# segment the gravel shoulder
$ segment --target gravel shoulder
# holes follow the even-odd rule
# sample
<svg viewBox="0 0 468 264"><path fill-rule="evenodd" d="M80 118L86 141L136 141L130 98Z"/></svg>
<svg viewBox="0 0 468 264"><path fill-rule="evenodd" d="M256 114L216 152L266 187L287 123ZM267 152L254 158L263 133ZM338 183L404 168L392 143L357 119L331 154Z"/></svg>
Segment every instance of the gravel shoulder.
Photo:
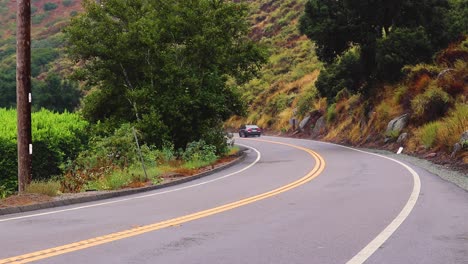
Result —
<svg viewBox="0 0 468 264"><path fill-rule="evenodd" d="M461 172L453 170L447 167L441 165L435 164L427 160L404 154L397 154L386 150L372 149L358 148L361 150L373 153L384 155L401 161L406 162L421 168L433 174L437 175L443 179L454 184L467 191L468 191L468 174Z"/></svg>

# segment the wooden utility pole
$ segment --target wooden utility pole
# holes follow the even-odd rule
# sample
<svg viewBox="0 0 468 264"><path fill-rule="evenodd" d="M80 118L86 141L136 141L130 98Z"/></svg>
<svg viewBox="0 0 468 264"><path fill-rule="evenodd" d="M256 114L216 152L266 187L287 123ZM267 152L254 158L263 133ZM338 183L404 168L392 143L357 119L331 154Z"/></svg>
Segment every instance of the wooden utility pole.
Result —
<svg viewBox="0 0 468 264"><path fill-rule="evenodd" d="M31 15L30 0L17 0L17 28L16 32L17 46L17 69L16 73L17 93L17 135L18 157L18 188L20 193L24 191L27 184L29 184L32 178L32 143L31 120Z"/></svg>

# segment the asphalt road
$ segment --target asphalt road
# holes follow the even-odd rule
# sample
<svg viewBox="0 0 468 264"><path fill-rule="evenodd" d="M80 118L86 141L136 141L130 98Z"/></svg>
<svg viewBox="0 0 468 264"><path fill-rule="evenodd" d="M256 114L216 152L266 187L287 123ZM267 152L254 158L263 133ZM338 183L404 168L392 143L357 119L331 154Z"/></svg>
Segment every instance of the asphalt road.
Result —
<svg viewBox="0 0 468 264"><path fill-rule="evenodd" d="M192 182L147 193L90 203L0 217L0 263L24 263L33 261L40 263L271 263L468 263L468 192L421 169L383 157L325 143L285 138L263 137L252 139L236 139L237 143L244 144L252 148L244 161L223 171ZM287 143L279 144L271 141Z"/></svg>

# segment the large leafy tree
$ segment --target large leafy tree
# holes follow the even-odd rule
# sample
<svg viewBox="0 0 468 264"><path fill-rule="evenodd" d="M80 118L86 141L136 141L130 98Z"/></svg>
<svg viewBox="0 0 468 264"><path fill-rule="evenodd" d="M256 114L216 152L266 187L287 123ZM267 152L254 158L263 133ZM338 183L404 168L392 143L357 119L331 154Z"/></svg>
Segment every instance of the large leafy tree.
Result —
<svg viewBox="0 0 468 264"><path fill-rule="evenodd" d="M73 19L70 25L65 31L70 57L79 62L80 68L74 76L85 81L91 92L84 100L83 114L90 120L119 124L125 122L134 122L139 127L148 143L159 145L165 140L170 140L178 147L184 147L187 142L201 138L212 138L212 133L220 126L221 122L233 114L242 114L245 107L241 101L235 85L227 86L227 80L232 79L238 84L245 82L254 76L265 59L264 50L248 39L249 26L246 18L247 10L245 5L221 0L167 0L163 1L141 0L104 0L97 3L91 0L84 1L85 13Z"/></svg>
<svg viewBox="0 0 468 264"><path fill-rule="evenodd" d="M460 34L466 33L466 29L461 25L467 20L463 18L463 14L467 15L466 5L457 0L375 0L371 1L349 0L307 0L305 12L301 18L299 27L301 32L305 34L316 43L318 56L324 61L331 64L340 63L338 57L351 47L356 45L360 46L360 66L363 70L361 76L355 76L365 88L371 87L373 78L378 77L384 80L394 80L398 75L400 69L403 65L421 62L429 59L431 54L436 50L446 45ZM454 9L459 9L463 11L449 13ZM356 87L345 87L352 90L356 90ZM384 74L388 70L392 73Z"/></svg>

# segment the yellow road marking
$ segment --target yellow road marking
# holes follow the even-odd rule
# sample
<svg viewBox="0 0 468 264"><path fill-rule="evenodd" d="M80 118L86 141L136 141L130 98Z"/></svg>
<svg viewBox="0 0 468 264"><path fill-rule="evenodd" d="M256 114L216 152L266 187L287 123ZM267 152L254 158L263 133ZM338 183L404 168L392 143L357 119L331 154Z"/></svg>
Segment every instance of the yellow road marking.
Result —
<svg viewBox="0 0 468 264"><path fill-rule="evenodd" d="M216 214L230 210L252 203L271 197L290 190L308 182L319 176L325 167L325 162L321 156L315 152L309 149L285 143L263 140L255 140L265 142L289 146L298 149L302 150L310 154L316 161L314 168L308 174L296 181L268 192L257 195L234 202L206 210L191 214L171 219L157 223L138 227L127 230L89 239L57 247L8 258L0 260L0 264L7 263L26 263L84 249L119 240L177 225Z"/></svg>

